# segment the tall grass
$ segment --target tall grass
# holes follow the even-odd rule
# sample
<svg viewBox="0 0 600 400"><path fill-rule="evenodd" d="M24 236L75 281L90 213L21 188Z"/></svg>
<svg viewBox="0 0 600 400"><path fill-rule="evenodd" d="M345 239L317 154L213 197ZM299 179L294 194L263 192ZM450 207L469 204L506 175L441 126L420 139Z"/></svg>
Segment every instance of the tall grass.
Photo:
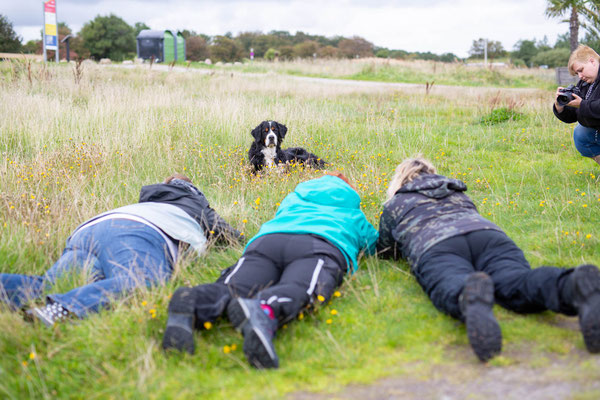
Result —
<svg viewBox="0 0 600 400"><path fill-rule="evenodd" d="M251 129L264 119L275 119L288 125L287 146L303 146L325 159L356 183L366 216L376 226L390 173L402 158L420 153L434 161L441 173L464 180L482 215L499 224L523 249L533 265L571 266L599 259L597 165L577 155L571 141L571 128L555 120L550 110L552 92L479 90L472 88L439 88L426 97L422 87L333 85L292 79L283 75L204 74L106 68L86 64L80 84L76 84L69 66L50 67L47 75L35 64L31 81L25 72L0 63L0 256L2 272L41 274L56 260L70 231L85 219L111 208L136 202L141 185L155 183L174 172L186 173L205 193L213 206L227 221L250 237L274 214L278 204L299 182L318 176L323 172L294 168L287 172L252 176L246 158ZM164 354L160 348L169 297L176 287L211 282L243 252L241 247L224 249L212 248L204 258L180 260L174 279L164 287L141 290L115 304L112 309L76 323L64 323L52 329L25 322L19 314L0 308L0 396L7 398L191 398L277 398L296 390L333 391L350 382L367 382L395 372L425 378L436 366L455 365L455 348L463 349L461 363L474 363L462 325L436 311L403 264L364 258L358 273L346 279L338 297L280 331L275 345L282 361L280 371L255 371L247 365L241 350L242 340L225 321L197 336L197 355ZM537 316L520 316L497 309L505 340L505 354L491 364L504 369L517 362L533 366L541 357L589 360L578 332L565 318L548 313ZM523 115L522 119L494 124L481 122L499 107L510 107ZM515 357L514 349L525 349L531 360Z"/></svg>

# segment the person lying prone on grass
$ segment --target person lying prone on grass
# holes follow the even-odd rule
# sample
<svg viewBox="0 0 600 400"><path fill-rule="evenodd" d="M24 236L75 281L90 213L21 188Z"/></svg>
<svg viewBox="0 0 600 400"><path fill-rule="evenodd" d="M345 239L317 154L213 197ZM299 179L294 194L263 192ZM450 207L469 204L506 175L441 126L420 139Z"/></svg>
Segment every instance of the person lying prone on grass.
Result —
<svg viewBox="0 0 600 400"><path fill-rule="evenodd" d="M173 349L193 354L195 350L193 331L213 322L225 312L232 325L243 333L244 339L243 349L248 361L257 368L278 368L279 360L272 341L278 327L295 318L302 309L316 300L327 301L341 283L347 270L354 271L358 266L357 257L361 251L374 252L378 234L360 209L360 196L340 172L301 183L281 203L274 218L262 225L257 235L250 240L243 254L235 264L224 270L216 283L179 288L174 292L168 308L168 318L162 345L165 350Z"/></svg>
<svg viewBox="0 0 600 400"><path fill-rule="evenodd" d="M532 270L520 248L496 225L480 216L470 198L465 194L466 186L462 181L437 175L435 167L424 158L406 159L398 166L390 184L380 221L378 251L380 256L407 259L416 278L435 306L443 312L466 323L469 342L480 361L486 361L501 351L502 341L501 331L491 309L495 301L505 308L521 313L533 313L548 310L568 315L578 315L580 326L588 352L600 353L600 272L595 265L582 265L576 268L540 267Z"/></svg>
<svg viewBox="0 0 600 400"><path fill-rule="evenodd" d="M64 293L54 293L47 296L45 306L31 309L27 313L49 326L72 315L81 318L106 306L115 298L127 293L140 286L160 284L169 279L180 252L185 246L201 254L206 250L207 238L228 242L240 240L241 234L220 217L210 206L204 194L198 190L186 176L175 174L161 183L142 187L139 202L109 211L93 217L76 228L68 239L61 257L43 276L33 276L5 273L0 274L0 300L14 309L20 309L30 301L39 297L67 272L79 272L91 267L91 283Z"/></svg>

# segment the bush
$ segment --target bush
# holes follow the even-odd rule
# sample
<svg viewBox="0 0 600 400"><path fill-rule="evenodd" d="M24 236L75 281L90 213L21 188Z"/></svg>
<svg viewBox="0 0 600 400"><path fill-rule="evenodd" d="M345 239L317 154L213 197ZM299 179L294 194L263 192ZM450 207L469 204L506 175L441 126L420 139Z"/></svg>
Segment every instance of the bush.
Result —
<svg viewBox="0 0 600 400"><path fill-rule="evenodd" d="M509 121L515 121L520 120L524 118L523 114L514 110L513 108L506 107L503 107L492 110L488 115L482 117L480 120L480 124L493 125Z"/></svg>
<svg viewBox="0 0 600 400"><path fill-rule="evenodd" d="M269 61L273 61L278 55L278 51L272 48L269 48L264 54L264 59L268 60Z"/></svg>
<svg viewBox="0 0 600 400"><path fill-rule="evenodd" d="M570 55L570 50L565 48L559 48L541 52L536 55L532 60L533 64L537 66L542 65L547 65L552 68L567 66Z"/></svg>

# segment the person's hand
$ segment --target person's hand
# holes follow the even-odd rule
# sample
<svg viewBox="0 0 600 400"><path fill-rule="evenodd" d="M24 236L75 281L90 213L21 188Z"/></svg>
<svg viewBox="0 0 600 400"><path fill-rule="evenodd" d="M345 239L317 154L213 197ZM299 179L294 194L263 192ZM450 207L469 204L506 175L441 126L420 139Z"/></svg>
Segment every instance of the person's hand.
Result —
<svg viewBox="0 0 600 400"><path fill-rule="evenodd" d="M579 108L582 101L582 98L579 96L575 94L572 94L572 95L574 99L566 105L568 106L576 108Z"/></svg>
<svg viewBox="0 0 600 400"><path fill-rule="evenodd" d="M558 87L556 92L555 95L555 107L557 112L561 114L564 109L564 106L560 105L559 104L557 100L559 95L561 94L562 90L564 90L564 87Z"/></svg>

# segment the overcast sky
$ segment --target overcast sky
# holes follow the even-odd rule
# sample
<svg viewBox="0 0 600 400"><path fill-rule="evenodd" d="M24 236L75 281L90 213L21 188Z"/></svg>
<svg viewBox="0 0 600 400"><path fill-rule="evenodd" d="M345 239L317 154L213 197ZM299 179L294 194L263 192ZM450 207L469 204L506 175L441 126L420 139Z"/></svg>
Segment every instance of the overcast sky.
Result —
<svg viewBox="0 0 600 400"><path fill-rule="evenodd" d="M474 40L481 38L500 41L506 50L511 50L519 39L543 39L545 35L553 46L557 36L568 31L568 25L555 18L549 19L544 16L547 0L285 0L64 0L57 0L58 22L65 22L76 33L88 21L99 15L116 14L132 25L136 22L144 22L153 29L187 29L210 35L224 34L229 31L235 34L246 31L260 31L266 33L272 30L298 31L327 36L360 36L378 46L409 51L433 52L439 54L450 52L465 58ZM42 0L0 0L0 13L8 17L17 33L26 41L38 38L43 21Z"/></svg>

